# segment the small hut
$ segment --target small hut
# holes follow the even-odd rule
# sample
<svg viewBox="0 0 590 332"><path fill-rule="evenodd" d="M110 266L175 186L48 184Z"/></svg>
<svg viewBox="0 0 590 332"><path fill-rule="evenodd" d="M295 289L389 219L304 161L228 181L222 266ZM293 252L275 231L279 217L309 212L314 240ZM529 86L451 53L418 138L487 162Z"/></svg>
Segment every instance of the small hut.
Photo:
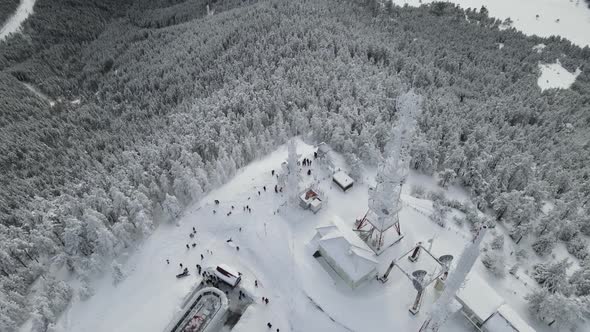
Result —
<svg viewBox="0 0 590 332"><path fill-rule="evenodd" d="M321 209L322 205L322 199L318 191L311 188L303 191L299 196L300 200L299 202L300 206L304 209L309 209L313 212L316 213Z"/></svg>
<svg viewBox="0 0 590 332"><path fill-rule="evenodd" d="M354 182L352 178L347 174L343 171L339 171L333 174L333 182L335 183L345 192L353 186Z"/></svg>

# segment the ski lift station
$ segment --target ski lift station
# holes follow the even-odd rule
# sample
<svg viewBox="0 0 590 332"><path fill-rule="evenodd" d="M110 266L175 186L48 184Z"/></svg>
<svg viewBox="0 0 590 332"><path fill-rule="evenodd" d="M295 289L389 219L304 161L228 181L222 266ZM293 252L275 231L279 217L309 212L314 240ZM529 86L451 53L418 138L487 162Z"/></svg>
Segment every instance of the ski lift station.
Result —
<svg viewBox="0 0 590 332"><path fill-rule="evenodd" d="M333 182L336 183L345 193L348 189L352 188L354 182L352 178L347 174L343 171L340 170L333 174Z"/></svg>
<svg viewBox="0 0 590 332"><path fill-rule="evenodd" d="M372 250L347 227L339 217L333 217L331 222L325 226L316 227L316 234L310 243L317 245L317 251L313 254L327 270L327 272L333 275L334 273L348 285L352 288L356 288L365 281L375 278L377 274L377 267L378 263Z"/></svg>
<svg viewBox="0 0 590 332"><path fill-rule="evenodd" d="M496 332L534 332L535 330L526 323L509 305L505 304L504 299L499 295L482 279L476 273L472 272L467 276L464 287L457 292L456 299L462 306L461 312L479 331Z"/></svg>

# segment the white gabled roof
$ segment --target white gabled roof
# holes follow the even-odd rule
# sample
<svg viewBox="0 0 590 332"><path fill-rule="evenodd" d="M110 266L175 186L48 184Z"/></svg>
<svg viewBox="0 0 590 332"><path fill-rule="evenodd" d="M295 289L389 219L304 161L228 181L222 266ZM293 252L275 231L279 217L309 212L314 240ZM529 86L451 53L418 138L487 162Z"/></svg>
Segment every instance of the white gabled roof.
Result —
<svg viewBox="0 0 590 332"><path fill-rule="evenodd" d="M462 288L457 292L456 297L463 305L467 309L473 312L481 322L483 322L490 318L504 302L503 298L498 295L477 273L472 271L467 277L463 288Z"/></svg>
<svg viewBox="0 0 590 332"><path fill-rule="evenodd" d="M363 242L350 230L343 224L341 218L335 217L330 225L315 228L320 236L318 244L323 250L338 266L342 271L348 275L351 280L355 281L359 280L376 269L378 263L374 254L367 245Z"/></svg>
<svg viewBox="0 0 590 332"><path fill-rule="evenodd" d="M353 179L344 172L342 171L338 171L333 175L333 179L337 182L342 186L345 187L353 183Z"/></svg>

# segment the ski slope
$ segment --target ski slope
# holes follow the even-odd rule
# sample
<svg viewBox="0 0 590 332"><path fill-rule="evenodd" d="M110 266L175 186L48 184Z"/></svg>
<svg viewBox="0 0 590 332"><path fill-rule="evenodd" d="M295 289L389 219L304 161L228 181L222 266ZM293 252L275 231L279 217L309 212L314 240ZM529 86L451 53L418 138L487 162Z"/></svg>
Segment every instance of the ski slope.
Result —
<svg viewBox="0 0 590 332"><path fill-rule="evenodd" d="M96 295L85 301L75 300L58 322L57 330L74 332L123 331L146 331L161 332L178 312L183 299L202 279L196 275L195 264L200 263L205 268L225 263L243 273L241 286L255 301L246 311L232 331L267 331L267 321L282 331L417 331L439 293L431 287L426 291L421 312L415 317L408 312L416 294L411 282L395 268L386 284L373 280L352 290L341 280L326 271L312 255L315 249L309 244L317 226L326 224L332 216L338 215L352 227L354 219L366 213L368 183L372 182L374 172L368 171L353 188L345 193L333 186L328 172L314 162L311 169L329 200L317 214L297 207L287 207L283 194L274 193L275 177L271 176L271 169L278 170L288 154L284 145L268 156L240 170L235 178L186 210L178 226L161 225L123 265L127 278L114 287L110 274L93 281ZM417 242L435 238L431 250L438 255L449 254L457 256L471 237L470 232L449 222L447 228L441 228L428 219L433 202L408 196L410 185L418 184L428 189L437 187L430 177L412 174L402 196L404 202L400 217L405 238L378 257L380 275L384 272L391 261L406 252ZM528 321L523 297L527 288L509 279L491 280L482 264L478 262L474 270L493 283L493 287ZM471 331L470 327L460 315L454 315L443 331ZM467 194L460 188L452 187L444 193L454 199L467 200ZM303 158L313 155L313 147L299 141L297 151ZM180 262L189 268L191 275L181 280L174 277L181 271ZM302 175L304 183L313 181L304 168ZM194 240L188 237L194 225L198 234ZM270 299L270 305L261 304L262 295ZM251 213L243 210L244 205L250 205ZM338 157L337 167L346 167ZM196 248L185 249L195 240ZM216 198L222 202L217 207L213 202ZM260 287L254 287L254 280L258 281Z"/></svg>
<svg viewBox="0 0 590 332"><path fill-rule="evenodd" d="M7 36L13 33L20 31L22 24L33 12L33 8L36 0L22 0L16 11L6 22L0 29L0 41L4 40Z"/></svg>
<svg viewBox="0 0 590 332"><path fill-rule="evenodd" d="M581 47L590 45L590 10L584 0L450 0L463 8L469 8L480 9L483 5L488 9L489 15L502 20L509 18L513 21L512 26L528 35L536 35L542 37L548 37L552 35L558 35ZM434 1L432 0L391 0L396 4L402 6L406 4L410 6L418 6Z"/></svg>

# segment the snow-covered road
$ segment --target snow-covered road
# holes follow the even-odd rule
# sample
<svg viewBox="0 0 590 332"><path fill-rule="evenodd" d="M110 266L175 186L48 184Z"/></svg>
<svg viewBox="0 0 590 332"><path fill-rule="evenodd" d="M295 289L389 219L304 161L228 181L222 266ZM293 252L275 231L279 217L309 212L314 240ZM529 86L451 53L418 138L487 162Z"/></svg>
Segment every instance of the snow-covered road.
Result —
<svg viewBox="0 0 590 332"><path fill-rule="evenodd" d="M0 41L4 40L7 36L11 34L19 31L21 27L23 22L33 13L33 8L35 4L36 0L22 0L16 11L7 21L0 30Z"/></svg>

